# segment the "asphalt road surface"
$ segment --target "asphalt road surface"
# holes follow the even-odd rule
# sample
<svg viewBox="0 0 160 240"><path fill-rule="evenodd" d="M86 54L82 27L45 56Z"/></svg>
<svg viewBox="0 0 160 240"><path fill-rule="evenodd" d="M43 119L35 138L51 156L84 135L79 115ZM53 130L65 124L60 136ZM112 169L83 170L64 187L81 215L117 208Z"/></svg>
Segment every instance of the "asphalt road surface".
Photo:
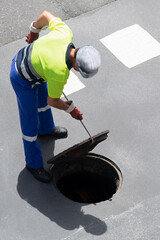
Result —
<svg viewBox="0 0 160 240"><path fill-rule="evenodd" d="M63 240L155 240L160 240L160 185L159 181L160 177L160 149L159 145L160 139L159 129L160 117L159 107L160 97L160 33L159 29L160 23L159 13L160 9L160 1L154 0L127 0L109 1L33 1L11 1L0 1L1 9L0 46L0 64L1 68L0 83L0 157L1 164L0 171L0 239L7 240L42 240L46 239ZM108 139L98 145L92 152L109 158L117 164L123 173L123 184L118 194L114 196L112 201L106 201L95 204L85 204L77 203L68 199L58 192L52 184L43 184L34 179L26 169L23 150L16 98L9 80L9 75L11 62L18 50L26 45L25 38L29 25L43 10L48 10L65 21L73 31L74 43L78 47L87 44L95 46L100 52L102 59L102 65L97 75L91 79L85 80L75 71L71 71L71 81L65 91L69 99L73 100L84 116L84 122L92 136L105 130L110 129ZM56 125L67 127L69 134L68 139L55 141L47 138L40 141L45 167L49 169L47 162L51 157L88 138L87 134L80 123L72 118L64 112L53 109L54 117ZM73 86L76 80L76 90Z"/></svg>

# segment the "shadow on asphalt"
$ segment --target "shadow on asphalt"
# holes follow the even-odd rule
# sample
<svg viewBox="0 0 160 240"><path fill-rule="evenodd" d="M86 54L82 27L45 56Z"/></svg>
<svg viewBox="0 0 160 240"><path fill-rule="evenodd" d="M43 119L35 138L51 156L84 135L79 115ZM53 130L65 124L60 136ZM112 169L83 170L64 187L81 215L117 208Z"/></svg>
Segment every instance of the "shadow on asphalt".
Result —
<svg viewBox="0 0 160 240"><path fill-rule="evenodd" d="M20 173L18 177L17 188L18 193L20 197L33 207L37 209L41 213L61 227L68 230L73 230L78 228L82 226L86 232L95 235L100 235L104 234L107 230L107 226L105 222L99 219L94 216L88 214L84 214L84 213L81 209L84 204L74 202L68 199L56 190L52 183L47 184L39 182L36 179L35 180L25 167ZM42 151L43 157L45 157L44 166L46 165L46 160L53 156L54 149L55 145L55 141L48 139L40 139L39 143L40 143Z"/></svg>

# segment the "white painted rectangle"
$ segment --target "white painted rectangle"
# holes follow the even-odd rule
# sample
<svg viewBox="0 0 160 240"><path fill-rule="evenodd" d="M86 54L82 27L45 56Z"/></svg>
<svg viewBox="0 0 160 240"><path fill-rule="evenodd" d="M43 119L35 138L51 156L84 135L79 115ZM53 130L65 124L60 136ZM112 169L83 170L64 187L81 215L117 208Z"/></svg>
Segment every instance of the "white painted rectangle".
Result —
<svg viewBox="0 0 160 240"><path fill-rule="evenodd" d="M137 24L131 26L124 29L118 31L110 35L105 37L100 40L115 56L117 58L126 66L129 68L131 68L146 61L151 59L160 55L160 43L155 39L145 30Z"/></svg>
<svg viewBox="0 0 160 240"><path fill-rule="evenodd" d="M64 91L65 95L68 95L78 91L84 88L85 88L85 86L72 71L70 71L70 75L67 81L67 83L64 87Z"/></svg>

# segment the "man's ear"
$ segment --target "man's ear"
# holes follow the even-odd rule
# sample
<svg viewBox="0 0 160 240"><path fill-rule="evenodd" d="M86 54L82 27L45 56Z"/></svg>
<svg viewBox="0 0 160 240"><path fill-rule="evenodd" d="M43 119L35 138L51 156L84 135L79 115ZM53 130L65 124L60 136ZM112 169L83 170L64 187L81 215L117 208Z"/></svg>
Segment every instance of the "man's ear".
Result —
<svg viewBox="0 0 160 240"><path fill-rule="evenodd" d="M74 57L76 60L77 51L78 53L79 48L76 48L75 50Z"/></svg>

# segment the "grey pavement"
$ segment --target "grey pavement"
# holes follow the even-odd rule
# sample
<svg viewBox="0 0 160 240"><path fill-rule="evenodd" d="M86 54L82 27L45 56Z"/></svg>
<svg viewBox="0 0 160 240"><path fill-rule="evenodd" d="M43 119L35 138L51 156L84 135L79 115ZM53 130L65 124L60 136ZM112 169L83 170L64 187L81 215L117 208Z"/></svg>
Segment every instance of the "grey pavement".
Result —
<svg viewBox="0 0 160 240"><path fill-rule="evenodd" d="M0 3L0 46L18 39L23 38L28 31L28 27L31 23L31 19L36 20L37 17L42 11L47 10L51 12L56 16L60 17L64 20L68 19L73 18L83 13L91 11L94 9L101 7L116 0L100 0L96 1L82 0L84 1L74 0L75 1L67 0L62 1L60 0L30 0L26 1L16 0L8 0L10 1L1 0Z"/></svg>
<svg viewBox="0 0 160 240"><path fill-rule="evenodd" d="M0 63L1 67L0 84L0 128L1 132L0 141L0 155L1 159L0 178L0 239L7 240L40 240L44 239L67 240L107 239L112 240L118 239L123 240L160 240L160 204L160 186L159 182L160 172L160 164L159 160L160 152L159 144L160 140L159 127L160 117L159 106L160 98L159 94L160 90L159 78L160 78L159 56L130 69L123 65L99 40L104 37L119 30L137 23L151 34L160 43L159 20L160 2L155 0L119 0L65 21L73 31L75 45L80 46L87 43L95 46L100 51L102 58L102 65L98 74L92 79L84 80L78 73L74 72L85 85L85 88L69 96L83 113L84 121L92 136L106 129L110 130L108 139L97 146L92 152L103 155L113 160L122 171L124 180L120 192L113 197L113 201L108 201L87 205L74 202L66 198L56 190L52 184L42 184L32 178L25 168L24 156L15 95L10 84L9 75L11 61L18 50L26 44L24 38L14 41L9 37L9 44L0 47ZM54 142L50 139L40 141L44 158L44 165L48 168L46 161L53 155L53 150L55 155L84 140L88 137L81 124L62 111L52 110L57 124L68 128L69 136L66 140L59 140ZM28 15L28 26L32 19L32 15ZM39 11L43 5L41 1Z"/></svg>

